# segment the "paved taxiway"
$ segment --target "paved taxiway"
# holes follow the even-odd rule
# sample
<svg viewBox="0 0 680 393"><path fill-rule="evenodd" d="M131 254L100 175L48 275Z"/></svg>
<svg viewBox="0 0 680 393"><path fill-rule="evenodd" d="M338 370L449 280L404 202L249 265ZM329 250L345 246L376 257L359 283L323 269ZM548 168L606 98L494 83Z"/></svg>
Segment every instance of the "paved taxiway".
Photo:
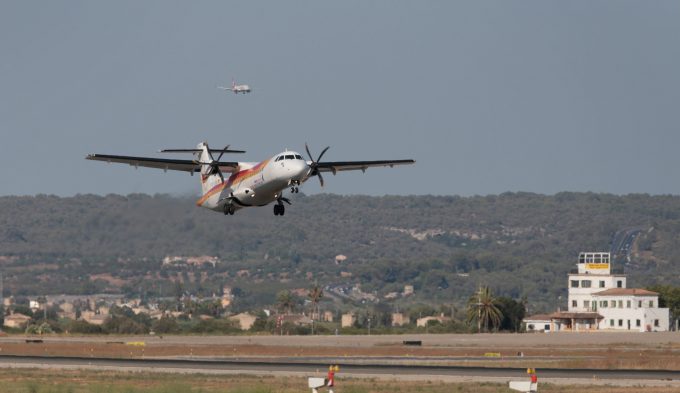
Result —
<svg viewBox="0 0 680 393"><path fill-rule="evenodd" d="M1 355L0 360L0 367L34 367L71 369L76 368L119 370L129 371L239 374L305 376L314 376L324 372L329 363L286 358L253 361L242 359L217 360L199 359L120 359L77 357L51 357L13 356ZM352 364L340 362L342 375L348 377L363 377L417 380L466 381L490 381L503 382L508 380L526 378L526 369L516 368L441 366L384 364L369 358L363 359L351 358ZM540 369L539 373L541 380L556 383L620 384L635 385L668 385L680 387L680 372L661 370L606 370L584 369Z"/></svg>

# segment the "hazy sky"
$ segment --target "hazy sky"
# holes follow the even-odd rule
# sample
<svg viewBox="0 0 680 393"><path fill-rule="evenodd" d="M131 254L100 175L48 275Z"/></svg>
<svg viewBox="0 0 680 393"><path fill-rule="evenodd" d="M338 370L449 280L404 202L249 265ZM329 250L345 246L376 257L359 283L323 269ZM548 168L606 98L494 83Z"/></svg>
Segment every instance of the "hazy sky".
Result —
<svg viewBox="0 0 680 393"><path fill-rule="evenodd" d="M0 194L153 193L198 193L198 177L84 160L86 153L154 155L159 148L189 148L206 139L215 148L228 143L249 153L226 158L258 161L287 148L302 151L307 140L315 153L330 144L327 160L415 158L416 166L326 176L325 192L356 194L493 194L508 191L552 192L587 191L618 193L680 193L680 1L347 1L239 2L213 1L4 1L0 2ZM228 84L233 76L255 89L250 95L236 96L216 90L215 84ZM304 193L320 192L316 179L303 186Z"/></svg>

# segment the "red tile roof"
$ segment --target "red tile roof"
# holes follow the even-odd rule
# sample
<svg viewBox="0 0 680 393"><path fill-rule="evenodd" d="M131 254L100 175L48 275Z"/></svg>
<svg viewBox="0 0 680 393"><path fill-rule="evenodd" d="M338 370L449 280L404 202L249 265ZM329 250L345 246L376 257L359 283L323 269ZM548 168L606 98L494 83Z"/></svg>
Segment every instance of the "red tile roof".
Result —
<svg viewBox="0 0 680 393"><path fill-rule="evenodd" d="M604 317L596 312L567 312L561 311L563 312L556 312L550 315L551 319L601 319Z"/></svg>
<svg viewBox="0 0 680 393"><path fill-rule="evenodd" d="M638 288L613 288L595 293L592 294L595 296L619 296L623 295L646 296L658 296L659 294L655 292L644 289Z"/></svg>

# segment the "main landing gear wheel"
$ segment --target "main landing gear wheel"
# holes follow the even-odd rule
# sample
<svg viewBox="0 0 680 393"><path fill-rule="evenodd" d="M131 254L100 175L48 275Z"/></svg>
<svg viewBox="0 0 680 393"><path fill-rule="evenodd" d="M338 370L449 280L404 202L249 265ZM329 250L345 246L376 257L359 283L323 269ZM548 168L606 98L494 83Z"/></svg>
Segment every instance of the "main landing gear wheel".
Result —
<svg viewBox="0 0 680 393"><path fill-rule="evenodd" d="M280 204L276 204L275 206L274 204L274 215L278 215L283 216L285 213L285 209L284 205Z"/></svg>
<svg viewBox="0 0 680 393"><path fill-rule="evenodd" d="M235 211L235 209L234 205L229 204L225 204L224 207L224 214L227 215L234 215Z"/></svg>

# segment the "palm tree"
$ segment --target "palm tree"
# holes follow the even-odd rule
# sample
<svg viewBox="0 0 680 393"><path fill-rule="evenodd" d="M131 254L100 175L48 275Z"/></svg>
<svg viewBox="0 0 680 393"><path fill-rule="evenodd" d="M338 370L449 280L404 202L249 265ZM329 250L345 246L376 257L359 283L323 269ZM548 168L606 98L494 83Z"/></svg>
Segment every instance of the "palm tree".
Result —
<svg viewBox="0 0 680 393"><path fill-rule="evenodd" d="M280 311L284 311L288 314L290 314L295 304L295 300L293 294L288 290L282 290L277 295L277 303Z"/></svg>
<svg viewBox="0 0 680 393"><path fill-rule="evenodd" d="M497 305L497 301L488 287L481 287L481 285L476 294L470 297L467 307L467 321L470 324L476 321L478 328L478 332L480 332L483 325L485 331L489 332L489 326L494 329L499 326L503 316Z"/></svg>
<svg viewBox="0 0 680 393"><path fill-rule="evenodd" d="M323 290L316 282L313 287L309 290L308 295L310 299L312 307L311 310L311 320L315 319L315 315L319 319L319 308L318 304L323 296L324 295Z"/></svg>

